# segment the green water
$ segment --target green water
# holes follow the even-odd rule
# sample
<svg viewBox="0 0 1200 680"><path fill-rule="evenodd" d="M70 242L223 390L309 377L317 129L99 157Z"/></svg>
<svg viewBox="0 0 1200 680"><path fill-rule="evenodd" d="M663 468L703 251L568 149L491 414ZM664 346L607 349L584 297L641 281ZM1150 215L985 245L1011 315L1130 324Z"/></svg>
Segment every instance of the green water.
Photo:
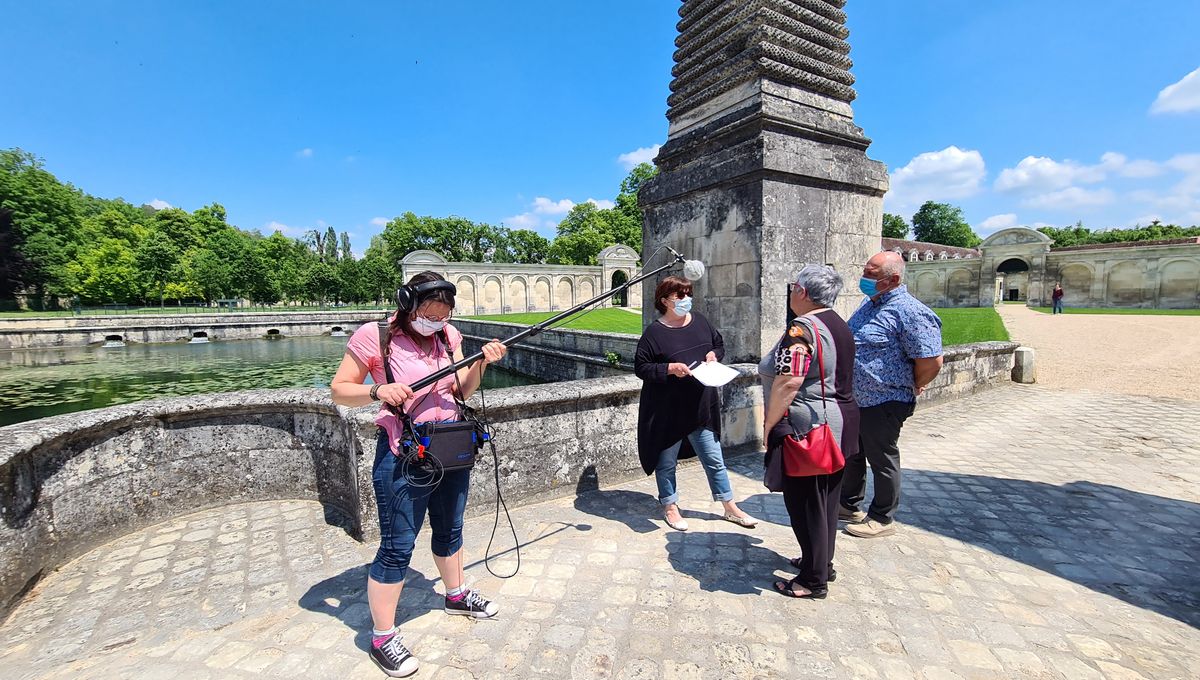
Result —
<svg viewBox="0 0 1200 680"><path fill-rule="evenodd" d="M327 387L343 356L347 337L307 337L278 339L213 342L205 344L144 344L115 348L90 347L0 351L0 426L61 414L155 398L252 389L299 387ZM535 380L491 366L485 374L485 389L530 384Z"/></svg>

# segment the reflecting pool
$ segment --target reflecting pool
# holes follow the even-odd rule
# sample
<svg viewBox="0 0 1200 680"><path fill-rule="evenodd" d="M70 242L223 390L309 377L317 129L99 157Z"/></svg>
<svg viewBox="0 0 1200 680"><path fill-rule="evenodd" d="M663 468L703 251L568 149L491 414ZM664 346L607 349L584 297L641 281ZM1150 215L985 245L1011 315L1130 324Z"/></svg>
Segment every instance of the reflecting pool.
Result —
<svg viewBox="0 0 1200 680"><path fill-rule="evenodd" d="M322 336L260 340L227 341L198 344L137 344L116 348L90 347L0 351L0 427L37 418L155 398L250 389L328 386L344 353L347 338ZM485 373L485 389L530 384L538 381L493 367Z"/></svg>

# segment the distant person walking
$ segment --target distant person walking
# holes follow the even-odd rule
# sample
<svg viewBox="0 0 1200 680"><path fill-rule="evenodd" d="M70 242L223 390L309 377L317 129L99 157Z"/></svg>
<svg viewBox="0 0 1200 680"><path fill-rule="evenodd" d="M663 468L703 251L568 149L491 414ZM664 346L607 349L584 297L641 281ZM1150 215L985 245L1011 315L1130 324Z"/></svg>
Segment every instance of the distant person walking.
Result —
<svg viewBox="0 0 1200 680"><path fill-rule="evenodd" d="M677 460L698 455L714 498L724 506L723 519L748 528L755 527L758 521L738 508L729 480L720 443L720 404L717 388L705 386L693 377L689 368L703 362L719 361L724 355L723 338L704 316L692 311L692 283L684 278L669 276L658 283L653 303L661 316L645 329L636 349L635 372L643 381L640 399L637 438L640 461L646 474L654 473L666 524L678 531L687 531L688 524L679 510L676 477Z"/></svg>
<svg viewBox="0 0 1200 680"><path fill-rule="evenodd" d="M860 409L860 450L855 456L847 456L841 496L840 518L850 522L846 532L862 538L880 537L895 533L894 518L900 499L901 473L898 440L903 423L914 412L916 398L937 375L942 365L941 321L928 307L909 294L903 283L905 261L898 253L886 251L874 255L865 265L859 286L866 298L847 323L854 336L856 351L853 384L854 397ZM865 514L858 507L865 499L867 462L872 470L875 496Z"/></svg>
<svg viewBox="0 0 1200 680"><path fill-rule="evenodd" d="M1056 284L1052 296L1052 303L1053 305L1052 314L1059 314L1063 313L1063 303L1064 291L1061 284Z"/></svg>

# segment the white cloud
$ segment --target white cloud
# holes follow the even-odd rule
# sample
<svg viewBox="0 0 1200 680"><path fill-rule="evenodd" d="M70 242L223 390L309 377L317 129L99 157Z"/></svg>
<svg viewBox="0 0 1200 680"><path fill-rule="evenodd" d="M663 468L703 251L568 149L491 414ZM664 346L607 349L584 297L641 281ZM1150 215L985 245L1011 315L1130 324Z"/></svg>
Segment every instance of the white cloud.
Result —
<svg viewBox="0 0 1200 680"><path fill-rule="evenodd" d="M521 213L521 214L505 218L501 220L503 224L511 229L525 229L536 230L543 225L543 220L531 212Z"/></svg>
<svg viewBox="0 0 1200 680"><path fill-rule="evenodd" d="M984 235L988 235L1000 230L1018 225L1017 216L1013 213L1007 213L990 216L978 225L977 229L980 234Z"/></svg>
<svg viewBox="0 0 1200 680"><path fill-rule="evenodd" d="M313 148L303 148L295 153L295 157L305 159L313 157L314 153Z"/></svg>
<svg viewBox="0 0 1200 680"><path fill-rule="evenodd" d="M1158 94L1150 109L1151 114L1200 112L1200 67L1186 75L1180 80L1162 89Z"/></svg>
<svg viewBox="0 0 1200 680"><path fill-rule="evenodd" d="M548 198L539 196L535 198L532 205L534 213L549 215L564 215L574 207L575 203L568 199L563 199L555 201Z"/></svg>
<svg viewBox="0 0 1200 680"><path fill-rule="evenodd" d="M627 170L631 170L636 166L642 163L652 162L659 152L661 145L657 144L650 147L639 148L633 151L621 154L617 159Z"/></svg>
<svg viewBox="0 0 1200 680"><path fill-rule="evenodd" d="M374 226L380 227L384 227L389 222L388 218L382 217L373 217L369 223Z"/></svg>
<svg viewBox="0 0 1200 680"><path fill-rule="evenodd" d="M309 229L302 227L293 227L277 221L270 221L263 227L262 232L269 235L279 230L283 235L295 238L302 238Z"/></svg>
<svg viewBox="0 0 1200 680"><path fill-rule="evenodd" d="M955 146L950 146L940 151L922 153L915 157L905 166L891 173L891 188L885 199L888 208L893 211L913 208L928 200L958 199L975 195L980 189L980 185L986 174L985 164L981 154L975 150L965 150Z"/></svg>
<svg viewBox="0 0 1200 680"><path fill-rule="evenodd" d="M1102 158L1101 164L1094 166L1086 166L1071 160L1057 161L1047 157L1029 156L1021 160L1015 168L1006 168L1000 174L995 183L995 188L1000 191L1020 191L1043 192L1066 188L1078 183L1092 183L1102 181L1110 169L1115 169L1125 162L1124 155L1109 153Z"/></svg>
<svg viewBox="0 0 1200 680"><path fill-rule="evenodd" d="M610 200L589 198L585 202L594 204L598 208L603 210L606 209L611 209L616 206L615 202Z"/></svg>
<svg viewBox="0 0 1200 680"><path fill-rule="evenodd" d="M1072 209L1101 206L1110 203L1115 199L1112 191L1108 189L1100 189L1091 191L1077 187L1070 187L1057 191L1036 195L1021 202L1026 206L1043 209Z"/></svg>
<svg viewBox="0 0 1200 680"><path fill-rule="evenodd" d="M147 204L156 210L162 210L173 207L172 205L167 202L157 198L156 198L151 201Z"/></svg>

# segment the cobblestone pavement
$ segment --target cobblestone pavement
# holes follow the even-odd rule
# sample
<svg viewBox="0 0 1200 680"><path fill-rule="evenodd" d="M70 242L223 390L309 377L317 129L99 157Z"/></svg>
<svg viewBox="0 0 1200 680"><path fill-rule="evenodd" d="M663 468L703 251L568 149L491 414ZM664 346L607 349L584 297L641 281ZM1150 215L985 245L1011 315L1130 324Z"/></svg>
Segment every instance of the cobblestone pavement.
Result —
<svg viewBox="0 0 1200 680"><path fill-rule="evenodd" d="M785 559L797 553L780 496L761 491L755 455L732 460L735 491L764 523L750 531L719 520L698 466L680 468L683 503L692 531L666 531L656 513L652 479L513 510L523 547L520 575L502 582L476 562L468 569L477 586L503 606L497 620L475 621L443 615L436 574L422 539L399 611L406 640L424 664L418 678L1184 678L1200 669L1198 530L1200 526L1200 403L1058 392L1015 385L917 413L904 429L905 474L901 532L883 540L838 536L838 578L825 601L793 601L770 591L772 579L789 574ZM364 653L369 616L362 585L373 547L356 543L327 521L316 502L265 502L209 510L145 530L100 547L45 579L0 630L0 678L383 678ZM473 559L481 555L493 522L491 516L468 521L468 543ZM501 573L514 567L510 555L493 565Z"/></svg>

